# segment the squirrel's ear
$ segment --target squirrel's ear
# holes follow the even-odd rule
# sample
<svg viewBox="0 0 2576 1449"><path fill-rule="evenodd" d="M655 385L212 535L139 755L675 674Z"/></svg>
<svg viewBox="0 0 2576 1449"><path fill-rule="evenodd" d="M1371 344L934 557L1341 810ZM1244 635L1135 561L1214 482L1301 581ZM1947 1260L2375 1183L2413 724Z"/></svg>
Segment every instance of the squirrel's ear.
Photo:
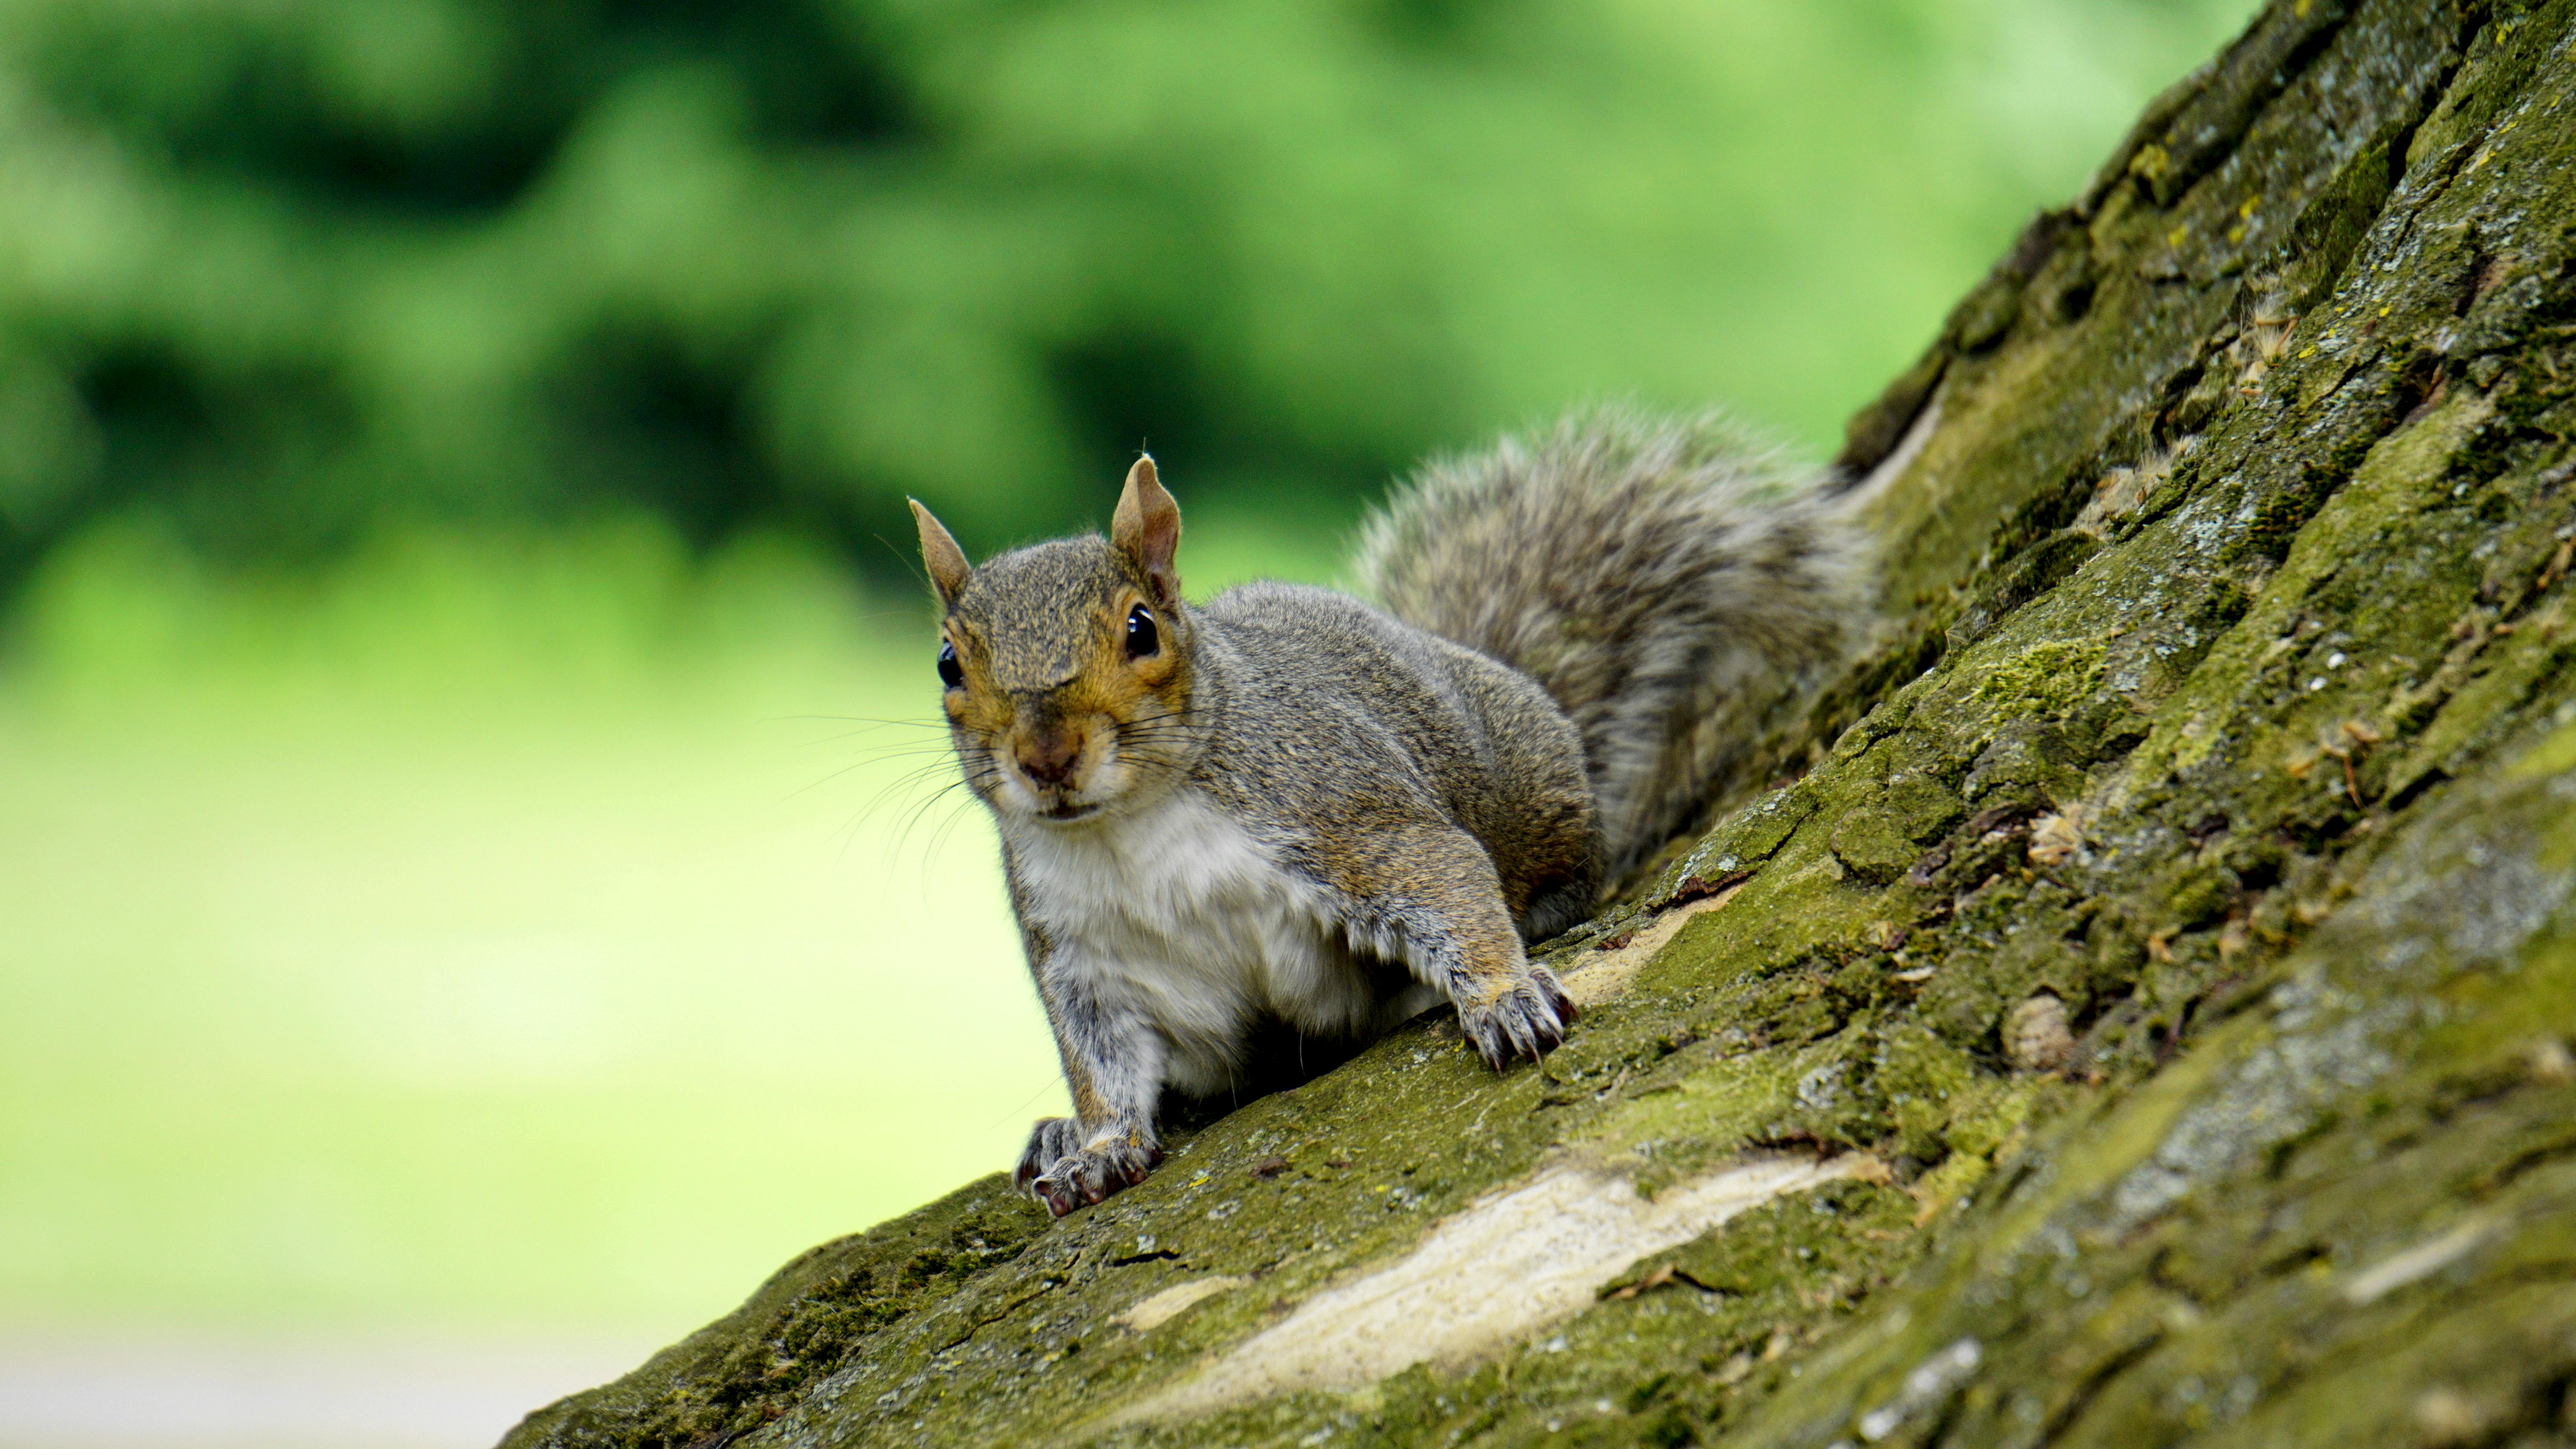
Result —
<svg viewBox="0 0 2576 1449"><path fill-rule="evenodd" d="M923 563L943 607L953 607L971 579L971 570L961 549L943 525L918 501L907 499L917 523Z"/></svg>
<svg viewBox="0 0 2576 1449"><path fill-rule="evenodd" d="M1180 531L1180 512L1174 499L1161 485L1151 456L1141 456L1130 470L1112 520L1111 542L1136 562L1167 600L1179 590L1173 567Z"/></svg>

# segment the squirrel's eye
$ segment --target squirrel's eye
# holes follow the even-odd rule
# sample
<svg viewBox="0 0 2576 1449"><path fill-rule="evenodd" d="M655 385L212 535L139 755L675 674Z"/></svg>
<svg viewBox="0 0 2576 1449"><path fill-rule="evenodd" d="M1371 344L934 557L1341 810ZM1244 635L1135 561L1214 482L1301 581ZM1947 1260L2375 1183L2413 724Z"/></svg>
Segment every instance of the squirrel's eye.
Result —
<svg viewBox="0 0 2576 1449"><path fill-rule="evenodd" d="M1159 630L1153 615L1141 604L1132 609L1127 621L1126 652L1129 658L1141 658L1157 653L1159 648Z"/></svg>
<svg viewBox="0 0 2576 1449"><path fill-rule="evenodd" d="M944 640L938 656L937 669L945 688L954 689L962 687L964 680L963 671L953 644Z"/></svg>

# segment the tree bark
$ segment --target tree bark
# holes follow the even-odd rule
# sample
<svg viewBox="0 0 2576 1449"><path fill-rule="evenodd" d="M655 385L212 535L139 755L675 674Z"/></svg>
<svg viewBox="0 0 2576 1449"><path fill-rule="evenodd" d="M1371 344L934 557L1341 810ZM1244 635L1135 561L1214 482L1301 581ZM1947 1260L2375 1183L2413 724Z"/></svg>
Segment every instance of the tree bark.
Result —
<svg viewBox="0 0 2576 1449"><path fill-rule="evenodd" d="M1890 640L1775 747L1795 781L1727 812L1643 888L1544 953L1591 1008L1565 1049L1496 1078L1441 1019L1415 1023L1335 1072L1206 1125L1142 1187L1054 1224L995 1178L790 1263L740 1309L614 1384L533 1414L509 1446L1121 1444L2510 1444L2568 1441L2576 1412L2576 632L2567 583L2576 530L2576 3L2276 0L2228 52L2158 101L2074 205L2039 217L1916 366L1853 424L1844 464L1883 471Z"/></svg>

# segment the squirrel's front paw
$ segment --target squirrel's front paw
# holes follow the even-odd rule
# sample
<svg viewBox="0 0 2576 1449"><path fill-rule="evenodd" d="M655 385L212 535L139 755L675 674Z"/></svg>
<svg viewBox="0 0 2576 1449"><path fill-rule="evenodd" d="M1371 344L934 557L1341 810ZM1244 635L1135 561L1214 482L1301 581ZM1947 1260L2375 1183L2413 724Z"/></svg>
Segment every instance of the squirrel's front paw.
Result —
<svg viewBox="0 0 2576 1449"><path fill-rule="evenodd" d="M1139 1183L1163 1156L1151 1130L1134 1124L1111 1124L1085 1137L1077 1121L1053 1117L1037 1123L1014 1176L1014 1187L1044 1203L1059 1218L1081 1205L1096 1204L1112 1194Z"/></svg>
<svg viewBox="0 0 2576 1449"><path fill-rule="evenodd" d="M1551 972L1536 965L1530 967L1526 978L1484 1004L1460 1009L1461 1028L1489 1063L1499 1072L1515 1057L1525 1056L1535 1061L1563 1041L1566 1028L1578 1019L1580 1013Z"/></svg>

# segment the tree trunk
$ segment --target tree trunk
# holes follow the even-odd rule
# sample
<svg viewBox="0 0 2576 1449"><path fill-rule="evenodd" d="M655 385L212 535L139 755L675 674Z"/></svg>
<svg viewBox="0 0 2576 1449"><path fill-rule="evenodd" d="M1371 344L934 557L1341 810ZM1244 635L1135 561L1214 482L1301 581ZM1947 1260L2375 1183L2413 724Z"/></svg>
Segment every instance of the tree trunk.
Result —
<svg viewBox="0 0 2576 1449"><path fill-rule="evenodd" d="M2039 217L1917 366L1853 424L1845 464L1884 471L1891 641L1777 747L1801 777L1724 815L1648 886L1545 953L1590 1010L1565 1049L1498 1078L1463 1048L1452 1020L1419 1021L1317 1082L1257 1101L1191 1135L1144 1186L1055 1224L993 1179L791 1262L743 1307L616 1383L532 1415L509 1445L1133 1444L2527 1444L2576 1431L2576 629L2566 584L2576 527L2576 3L2277 0L2227 54L2159 100L2074 206Z"/></svg>

